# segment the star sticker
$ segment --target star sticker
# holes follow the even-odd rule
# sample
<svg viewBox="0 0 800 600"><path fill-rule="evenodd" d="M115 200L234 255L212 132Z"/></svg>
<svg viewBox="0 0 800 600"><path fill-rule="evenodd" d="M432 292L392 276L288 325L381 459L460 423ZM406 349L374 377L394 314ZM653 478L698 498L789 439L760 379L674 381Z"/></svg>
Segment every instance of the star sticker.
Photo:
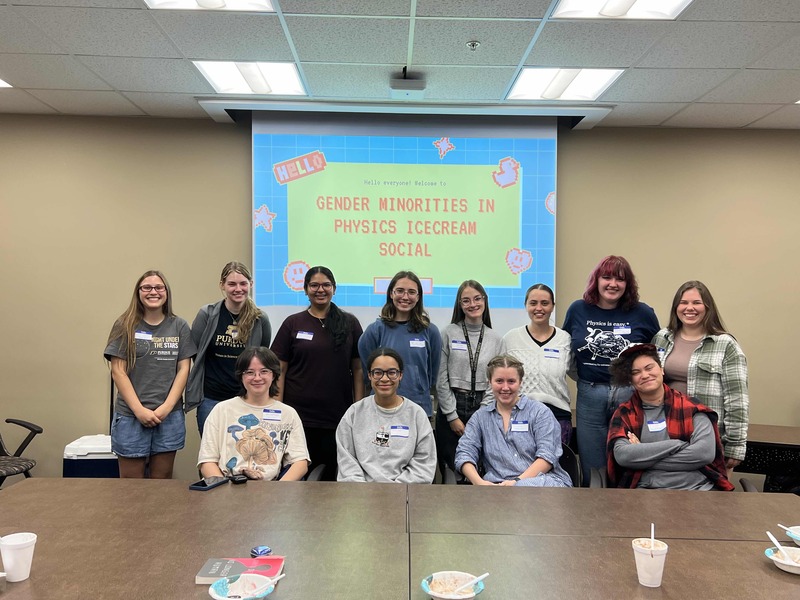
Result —
<svg viewBox="0 0 800 600"><path fill-rule="evenodd" d="M270 212L266 204L262 204L254 213L254 227L263 227L266 232L272 232L273 227L272 222L276 215L275 213Z"/></svg>
<svg viewBox="0 0 800 600"><path fill-rule="evenodd" d="M446 154L450 151L455 149L455 147L450 141L448 137L443 137L438 140L433 142L433 145L438 149L439 153L439 158L443 159Z"/></svg>

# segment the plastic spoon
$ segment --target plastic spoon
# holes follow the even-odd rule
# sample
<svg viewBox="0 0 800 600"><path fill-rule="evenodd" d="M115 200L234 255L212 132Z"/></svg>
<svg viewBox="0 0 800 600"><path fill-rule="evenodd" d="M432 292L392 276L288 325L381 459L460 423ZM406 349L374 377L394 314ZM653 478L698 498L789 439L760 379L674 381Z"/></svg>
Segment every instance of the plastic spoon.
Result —
<svg viewBox="0 0 800 600"><path fill-rule="evenodd" d="M778 527L794 535L798 535L798 533L794 531L795 530L791 527L787 527L781 524L777 524Z"/></svg>
<svg viewBox="0 0 800 600"><path fill-rule="evenodd" d="M231 599L255 598L277 582L279 580L283 578L287 574L283 573L277 577L273 578L268 582L255 589L250 592L248 592L246 596L238 595L230 595L226 596Z"/></svg>
<svg viewBox="0 0 800 600"><path fill-rule="evenodd" d="M454 594L473 586L484 579L489 576L488 572L482 575L475 578L462 585L455 589L452 593Z"/></svg>
<svg viewBox="0 0 800 600"><path fill-rule="evenodd" d="M769 538L787 559L787 561L791 563L796 565L798 564L792 557L783 547L771 533L772 532L766 531Z"/></svg>

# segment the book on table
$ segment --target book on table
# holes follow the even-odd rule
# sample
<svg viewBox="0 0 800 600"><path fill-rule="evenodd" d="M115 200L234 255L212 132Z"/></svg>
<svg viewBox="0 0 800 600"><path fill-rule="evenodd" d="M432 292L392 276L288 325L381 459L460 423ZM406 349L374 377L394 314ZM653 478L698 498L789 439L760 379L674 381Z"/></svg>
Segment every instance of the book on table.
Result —
<svg viewBox="0 0 800 600"><path fill-rule="evenodd" d="M265 556L253 558L214 558L208 559L196 576L195 580L196 584L211 584L221 578L238 576L247 573L259 574L274 578L282 573L285 558L281 556Z"/></svg>

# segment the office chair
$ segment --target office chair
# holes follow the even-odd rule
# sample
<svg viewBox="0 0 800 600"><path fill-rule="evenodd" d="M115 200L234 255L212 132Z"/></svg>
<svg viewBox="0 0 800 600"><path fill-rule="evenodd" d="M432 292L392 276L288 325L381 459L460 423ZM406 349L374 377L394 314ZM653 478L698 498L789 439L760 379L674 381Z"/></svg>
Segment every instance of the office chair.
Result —
<svg viewBox="0 0 800 600"><path fill-rule="evenodd" d="M572 480L573 487L581 487L581 471L579 462L577 457L570 447L562 443L562 455L559 460L560 467L565 470Z"/></svg>
<svg viewBox="0 0 800 600"><path fill-rule="evenodd" d="M309 473L308 473L304 479L307 481L320 481L323 473L326 467L326 464L319 464Z"/></svg>
<svg viewBox="0 0 800 600"><path fill-rule="evenodd" d="M1 487L7 477L23 473L26 478L31 478L30 471L36 464L36 460L21 457L22 453L30 443L36 435L42 433L43 429L39 426L26 421L15 419L5 419L6 423L14 424L20 426L29 430L29 433L16 450L13 455L9 453L0 434L0 485Z"/></svg>
<svg viewBox="0 0 800 600"><path fill-rule="evenodd" d="M591 468L590 473L590 481L589 488L604 488L608 487L607 472L605 467L600 468Z"/></svg>
<svg viewBox="0 0 800 600"><path fill-rule="evenodd" d="M745 478L739 478L739 482L744 492L759 492L758 488L749 479Z"/></svg>

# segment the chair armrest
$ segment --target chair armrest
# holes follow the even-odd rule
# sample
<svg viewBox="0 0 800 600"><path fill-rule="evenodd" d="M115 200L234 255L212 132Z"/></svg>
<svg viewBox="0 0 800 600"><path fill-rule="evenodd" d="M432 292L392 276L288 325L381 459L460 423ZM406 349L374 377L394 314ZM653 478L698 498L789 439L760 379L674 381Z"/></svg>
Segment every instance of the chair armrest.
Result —
<svg viewBox="0 0 800 600"><path fill-rule="evenodd" d="M590 471L590 481L589 488L603 488L607 487L607 478L606 474L605 469L592 468Z"/></svg>
<svg viewBox="0 0 800 600"><path fill-rule="evenodd" d="M17 449L13 456L20 457L22 453L27 447L36 435L43 432L43 428L32 423L22 420L9 418L5 420L6 423L18 425L29 430L30 432Z"/></svg>

